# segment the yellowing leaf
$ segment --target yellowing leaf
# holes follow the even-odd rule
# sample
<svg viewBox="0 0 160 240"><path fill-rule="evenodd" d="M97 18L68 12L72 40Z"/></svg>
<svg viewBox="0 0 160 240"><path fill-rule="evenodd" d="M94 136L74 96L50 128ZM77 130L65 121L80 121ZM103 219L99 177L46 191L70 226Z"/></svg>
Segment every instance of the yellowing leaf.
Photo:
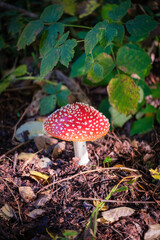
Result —
<svg viewBox="0 0 160 240"><path fill-rule="evenodd" d="M27 160L32 161L36 154L34 153L29 153L21 152L18 156L18 160Z"/></svg>
<svg viewBox="0 0 160 240"><path fill-rule="evenodd" d="M96 208L101 202L99 201L95 201L94 199L93 204ZM108 210L108 205L105 205L99 210L104 211Z"/></svg>
<svg viewBox="0 0 160 240"><path fill-rule="evenodd" d="M46 181L49 179L49 176L46 174L41 173L37 171L30 171L30 174L33 176L37 177Z"/></svg>
<svg viewBox="0 0 160 240"><path fill-rule="evenodd" d="M102 215L105 220L111 223L115 222L116 221L121 217L124 217L132 215L135 211L134 209L127 207L120 207L116 208L109 210L105 212L102 212Z"/></svg>
<svg viewBox="0 0 160 240"><path fill-rule="evenodd" d="M151 176L155 179L156 179L160 180L160 168L156 168L155 170L151 169L149 170L151 174Z"/></svg>

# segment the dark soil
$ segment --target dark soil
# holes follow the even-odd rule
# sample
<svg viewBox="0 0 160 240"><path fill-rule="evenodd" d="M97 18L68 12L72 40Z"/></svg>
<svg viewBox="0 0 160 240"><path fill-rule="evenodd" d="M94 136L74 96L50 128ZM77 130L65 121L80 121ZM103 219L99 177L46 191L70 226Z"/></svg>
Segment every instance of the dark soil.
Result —
<svg viewBox="0 0 160 240"><path fill-rule="evenodd" d="M37 146L34 140L25 143L21 146L12 138L15 125L24 112L26 108L31 101L32 97L29 90L21 91L6 91L2 96L0 102L0 121L1 141L0 150L1 154L0 163L0 208L7 204L11 207L15 214L10 218L1 215L0 232L0 239L10 240L14 239L30 239L34 240L43 239L50 239L57 235L61 239L64 230L75 230L79 234L73 239L92 239L93 227L89 230L84 231L92 213L96 206L96 202L89 198L94 198L105 199L114 186L127 187L125 191L114 193L110 199L114 201L106 204L105 210L113 209L119 207L129 207L136 211L130 216L122 217L112 223L103 223L98 221L96 239L112 239L116 240L125 239L144 239L144 235L151 224L156 224L160 223L160 198L158 181L153 179L150 174L149 169L154 169L159 165L160 153L160 129L158 125L153 131L145 135L138 136L132 139L127 137L127 126L120 131L110 133L106 136L96 141L87 143L90 159L90 163L87 167L78 166L74 158L72 142L67 142L64 150L57 157L52 153L54 148L50 146L45 150L38 152ZM35 195L29 200L20 194L19 188L26 186L31 187ZM43 157L49 157L52 161L52 165L45 169L38 167L37 162ZM36 153L35 158L30 161L18 159L19 154L23 152L28 153ZM35 177L30 174L31 169L49 175L49 180L45 181L41 178ZM117 166L117 169L106 169L107 165L104 166L103 161L108 156L112 158L109 167ZM27 215L35 209L45 210L38 216L34 218ZM20 124L29 120L25 115ZM102 210L98 214L98 219L102 218ZM122 202L120 201L128 201L133 203ZM147 203L147 201L153 201L153 203ZM97 221L93 218L92 223ZM124 167L130 168L127 171ZM56 139L54 147L57 145Z"/></svg>

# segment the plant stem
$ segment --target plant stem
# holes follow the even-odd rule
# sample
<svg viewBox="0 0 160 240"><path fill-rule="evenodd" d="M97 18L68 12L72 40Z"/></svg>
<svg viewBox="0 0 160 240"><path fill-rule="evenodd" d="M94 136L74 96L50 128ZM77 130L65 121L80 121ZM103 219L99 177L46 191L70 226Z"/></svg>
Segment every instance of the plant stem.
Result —
<svg viewBox="0 0 160 240"><path fill-rule="evenodd" d="M92 27L91 27L79 25L69 24L64 24L65 27L74 27L81 28L90 29L91 31Z"/></svg>
<svg viewBox="0 0 160 240"><path fill-rule="evenodd" d="M44 82L55 86L56 84L53 82L49 80L41 78L41 77L27 76L23 77L19 77L14 79L14 81L21 80L34 80L43 81Z"/></svg>

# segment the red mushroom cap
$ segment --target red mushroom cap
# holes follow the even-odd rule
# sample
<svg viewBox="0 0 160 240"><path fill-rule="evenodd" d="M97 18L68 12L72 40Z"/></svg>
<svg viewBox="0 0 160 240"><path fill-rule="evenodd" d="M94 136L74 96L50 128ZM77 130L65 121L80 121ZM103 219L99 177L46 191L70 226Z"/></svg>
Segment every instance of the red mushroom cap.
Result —
<svg viewBox="0 0 160 240"><path fill-rule="evenodd" d="M106 135L109 130L110 125L108 119L101 113L93 107L89 106L88 104L80 103L72 103L74 104L69 104L63 107L62 107L54 112L48 117L44 123L44 127L47 133L48 133L54 137L64 140L71 141L79 142L88 141L92 141L105 135Z"/></svg>

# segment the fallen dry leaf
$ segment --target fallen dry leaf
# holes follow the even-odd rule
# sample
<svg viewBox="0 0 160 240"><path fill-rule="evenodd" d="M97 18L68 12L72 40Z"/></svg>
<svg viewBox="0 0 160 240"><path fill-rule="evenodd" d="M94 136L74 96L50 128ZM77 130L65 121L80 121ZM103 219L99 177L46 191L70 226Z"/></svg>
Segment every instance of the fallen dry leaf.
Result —
<svg viewBox="0 0 160 240"><path fill-rule="evenodd" d="M43 90L38 90L34 95L32 99L32 101L28 108L27 115L27 116L31 117L37 114L40 108L40 103L41 99L45 96L45 94Z"/></svg>
<svg viewBox="0 0 160 240"><path fill-rule="evenodd" d="M39 195L38 199L36 200L34 204L36 208L37 207L43 207L47 202L51 200L52 196L52 191L50 190L43 192L43 194Z"/></svg>
<svg viewBox="0 0 160 240"><path fill-rule="evenodd" d="M108 205L104 205L100 210L100 211L104 211L108 210ZM96 208L101 202L99 201L95 201L94 199L93 204Z"/></svg>
<svg viewBox="0 0 160 240"><path fill-rule="evenodd" d="M45 211L46 210L40 209L35 209L33 210L27 214L26 215L34 219L42 215Z"/></svg>
<svg viewBox="0 0 160 240"><path fill-rule="evenodd" d="M135 211L134 209L127 207L117 207L119 208L115 208L102 213L103 218L108 222L112 223L116 221L121 217L124 217L132 215Z"/></svg>
<svg viewBox="0 0 160 240"><path fill-rule="evenodd" d="M55 146L53 150L52 155L53 158L57 158L62 152L64 149L65 151L66 142L62 141L63 142L60 142Z"/></svg>
<svg viewBox="0 0 160 240"><path fill-rule="evenodd" d="M30 174L35 177L39 179L42 179L46 181L49 179L49 176L46 174L41 173L37 171L30 171Z"/></svg>
<svg viewBox="0 0 160 240"><path fill-rule="evenodd" d="M40 137L36 137L35 136L34 141L38 150L42 150L41 149L48 151L49 147L58 143L58 140L54 138L46 136L42 136Z"/></svg>
<svg viewBox="0 0 160 240"><path fill-rule="evenodd" d="M145 234L144 236L144 240L156 240L160 239L160 224L156 224L152 225L149 225L149 229L148 230Z"/></svg>
<svg viewBox="0 0 160 240"><path fill-rule="evenodd" d="M22 152L18 155L17 159L20 160L25 160L32 161L33 159L36 155L36 153L28 153Z"/></svg>
<svg viewBox="0 0 160 240"><path fill-rule="evenodd" d="M36 196L32 189L30 188L32 187L25 186L21 186L23 187L19 187L19 192L22 198L27 202L29 202L35 198Z"/></svg>
<svg viewBox="0 0 160 240"><path fill-rule="evenodd" d="M13 209L10 205L6 204L0 209L0 217L4 218L5 220L9 220L13 217L15 216L14 210Z"/></svg>
<svg viewBox="0 0 160 240"><path fill-rule="evenodd" d="M46 157L44 157L40 159L39 160L36 165L38 167L44 169L42 168L47 168L52 165L52 161L48 158Z"/></svg>

